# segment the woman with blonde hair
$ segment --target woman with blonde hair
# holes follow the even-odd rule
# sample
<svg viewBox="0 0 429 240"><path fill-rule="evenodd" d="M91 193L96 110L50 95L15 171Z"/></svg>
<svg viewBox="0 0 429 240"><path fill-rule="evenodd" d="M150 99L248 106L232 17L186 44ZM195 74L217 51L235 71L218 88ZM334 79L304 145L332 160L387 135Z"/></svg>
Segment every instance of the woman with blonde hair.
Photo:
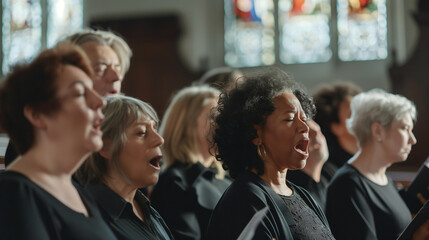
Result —
<svg viewBox="0 0 429 240"><path fill-rule="evenodd" d="M202 85L184 88L174 96L165 114L159 131L166 141L163 148L166 164L166 169L161 175L158 183L151 194L151 200L154 206L165 220L176 239L201 239L206 231L211 213L224 191L229 186L230 181L224 178L225 174L221 166L209 152L210 144L208 140L208 135L210 131L210 123L209 116L213 108L217 106L218 97L220 92L214 88Z"/></svg>

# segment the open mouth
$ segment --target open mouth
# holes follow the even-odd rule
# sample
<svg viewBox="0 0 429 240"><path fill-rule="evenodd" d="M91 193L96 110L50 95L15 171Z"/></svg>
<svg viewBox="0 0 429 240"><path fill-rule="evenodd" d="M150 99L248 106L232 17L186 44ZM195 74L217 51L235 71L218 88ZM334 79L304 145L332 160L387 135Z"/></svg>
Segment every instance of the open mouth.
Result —
<svg viewBox="0 0 429 240"><path fill-rule="evenodd" d="M150 164L156 168L159 168L160 166L159 164L162 157L163 156L157 156L155 157L150 160Z"/></svg>
<svg viewBox="0 0 429 240"><path fill-rule="evenodd" d="M111 91L107 93L110 95L114 95L118 94L118 91L116 90L111 90Z"/></svg>
<svg viewBox="0 0 429 240"><path fill-rule="evenodd" d="M101 133L101 125L103 120L97 120L93 125L93 130L98 133Z"/></svg>
<svg viewBox="0 0 429 240"><path fill-rule="evenodd" d="M309 139L305 138L301 140L294 146L295 150L303 154L307 154L308 152Z"/></svg>

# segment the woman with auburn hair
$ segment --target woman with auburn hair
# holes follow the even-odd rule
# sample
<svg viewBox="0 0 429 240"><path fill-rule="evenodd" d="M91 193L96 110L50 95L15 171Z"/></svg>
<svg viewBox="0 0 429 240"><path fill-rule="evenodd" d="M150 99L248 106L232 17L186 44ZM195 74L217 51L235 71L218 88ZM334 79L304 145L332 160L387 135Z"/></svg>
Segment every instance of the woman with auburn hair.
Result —
<svg viewBox="0 0 429 240"><path fill-rule="evenodd" d="M210 132L210 121L209 116L218 103L219 90L205 85L187 87L181 90L174 96L165 114L159 131L166 141L163 148L166 162L166 170L160 175L160 180L151 194L151 200L154 206L160 213L173 233L175 239L202 239L206 231L211 213L220 197L231 182L224 178L225 173L221 166L209 152L208 136Z"/></svg>
<svg viewBox="0 0 429 240"><path fill-rule="evenodd" d="M0 239L116 239L102 218L95 203L72 179L72 175L92 152L102 149L102 134L100 127L103 117L101 110L104 105L103 99L93 90L92 72L89 62L84 54L79 48L65 44L44 51L30 64L16 67L3 83L0 90L0 123L21 155L0 174Z"/></svg>

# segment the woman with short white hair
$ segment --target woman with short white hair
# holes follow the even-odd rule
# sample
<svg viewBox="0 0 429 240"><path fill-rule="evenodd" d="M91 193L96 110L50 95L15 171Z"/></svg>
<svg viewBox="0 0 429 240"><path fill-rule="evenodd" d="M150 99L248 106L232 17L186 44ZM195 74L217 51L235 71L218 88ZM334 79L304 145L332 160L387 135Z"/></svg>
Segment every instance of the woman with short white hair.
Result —
<svg viewBox="0 0 429 240"><path fill-rule="evenodd" d="M411 220L411 213L397 191L391 178L386 175L386 169L394 163L405 161L410 153L412 147L417 141L412 131L416 120L416 107L411 101L402 96L388 93L379 89L376 89L356 95L351 101L351 116L347 121L348 130L357 138L360 150L344 166L339 169L331 181L328 190L326 213L333 233L336 239L396 239Z"/></svg>

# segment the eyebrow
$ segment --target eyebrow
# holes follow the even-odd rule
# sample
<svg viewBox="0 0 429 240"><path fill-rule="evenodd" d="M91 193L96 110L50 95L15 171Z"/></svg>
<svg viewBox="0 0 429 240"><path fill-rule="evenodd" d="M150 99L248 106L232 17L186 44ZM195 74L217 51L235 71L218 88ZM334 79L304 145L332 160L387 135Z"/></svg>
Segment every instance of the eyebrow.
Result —
<svg viewBox="0 0 429 240"><path fill-rule="evenodd" d="M71 88L75 86L75 85L79 85L79 84L84 86L85 87L86 86L83 81L84 80L76 80L74 81L70 84L69 84L68 88Z"/></svg>
<svg viewBox="0 0 429 240"><path fill-rule="evenodd" d="M69 89L75 86L76 85L81 85L86 88L93 88L93 81L91 80L87 82L89 83L90 81L90 85L88 87L85 83L85 80L80 79L78 80L73 81L71 84L70 83L68 87Z"/></svg>
<svg viewBox="0 0 429 240"><path fill-rule="evenodd" d="M295 110L287 110L280 113L282 114L294 114L298 112L294 109Z"/></svg>
<svg viewBox="0 0 429 240"><path fill-rule="evenodd" d="M156 126L157 126L157 122L156 121L152 119L147 119L149 120L141 121L136 121L133 125L137 126L140 125L151 125L152 123Z"/></svg>

